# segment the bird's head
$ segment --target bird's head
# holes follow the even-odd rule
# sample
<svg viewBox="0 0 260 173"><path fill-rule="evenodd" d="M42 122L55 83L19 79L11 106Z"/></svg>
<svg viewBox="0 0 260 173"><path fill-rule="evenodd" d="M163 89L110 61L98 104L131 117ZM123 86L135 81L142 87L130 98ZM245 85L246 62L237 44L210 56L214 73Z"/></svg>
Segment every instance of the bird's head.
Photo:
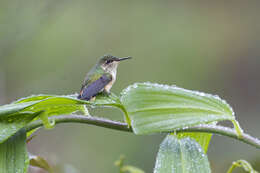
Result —
<svg viewBox="0 0 260 173"><path fill-rule="evenodd" d="M116 70L119 63L119 62L124 60L131 59L131 57L124 57L120 58L110 55L105 55L103 56L102 56L98 63L99 66L101 66L101 68L105 71L109 73Z"/></svg>

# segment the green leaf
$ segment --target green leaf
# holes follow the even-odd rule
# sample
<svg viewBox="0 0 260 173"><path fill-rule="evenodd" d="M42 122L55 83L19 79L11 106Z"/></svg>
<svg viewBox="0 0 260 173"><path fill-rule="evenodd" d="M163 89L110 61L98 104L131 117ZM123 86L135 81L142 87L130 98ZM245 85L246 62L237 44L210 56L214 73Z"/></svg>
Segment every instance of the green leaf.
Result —
<svg viewBox="0 0 260 173"><path fill-rule="evenodd" d="M125 112L124 108L121 103L119 98L114 94L112 93L108 96L101 93L97 95L95 100L93 101L89 101L77 99L77 95L68 95L64 96L52 95L39 95L33 96L18 100L16 103L23 103L29 101L38 101L37 103L26 108L24 111L35 111L44 110L45 112L44 114L48 116L65 114L69 114L80 110L86 114L88 114L88 111L85 105L88 105L92 107L115 107L121 109L125 114L127 117L127 112ZM46 116L43 116L43 121L44 119L46 123ZM44 100L39 100L42 99Z"/></svg>
<svg viewBox="0 0 260 173"><path fill-rule="evenodd" d="M16 101L12 103L23 103L27 102L36 101L43 100L50 97L55 97L55 95L45 95L39 94L41 95L31 95L31 96L19 99Z"/></svg>
<svg viewBox="0 0 260 173"><path fill-rule="evenodd" d="M53 169L52 168L45 159L39 156L35 156L30 154L29 157L30 162L29 160L29 162L31 166L38 167L43 169L49 172L50 173L54 173Z"/></svg>
<svg viewBox="0 0 260 173"><path fill-rule="evenodd" d="M204 150L205 153L207 153L208 147L213 134L209 133L205 133L191 132L181 132L177 134L178 138L190 137L191 138L195 140L199 143ZM212 123L209 124L216 125L216 122L214 122Z"/></svg>
<svg viewBox="0 0 260 173"><path fill-rule="evenodd" d="M85 105L89 105L93 107L98 106L107 106L118 107L122 106L119 99L116 95L112 94L108 96L102 95L104 94L99 94L98 96L97 94L95 101L88 101L77 99L77 95L68 95L64 96L52 95L36 95L21 99L11 104L18 107L21 103L22 105L27 104L18 110L21 111L30 111L34 112L43 111L49 116L54 115L69 114L80 110L84 112L87 112ZM0 114L2 110L0 106Z"/></svg>
<svg viewBox="0 0 260 173"><path fill-rule="evenodd" d="M253 167L249 164L251 163L249 163L245 160L239 160L237 161L232 163L232 165L229 169L227 173L232 173L234 168L239 167L243 168L246 172L251 173L258 173L257 171L253 169Z"/></svg>
<svg viewBox="0 0 260 173"><path fill-rule="evenodd" d="M17 115L16 113L25 109L25 108L38 102L39 101L31 101L29 102L17 104L11 104L0 106L0 120L4 119L9 116L14 115L16 114Z"/></svg>
<svg viewBox="0 0 260 173"><path fill-rule="evenodd" d="M131 126L131 122L127 111L123 105L122 104L120 100L115 94L112 93L108 96L101 94L97 95L95 101L93 102L84 101L91 105L95 107L95 106L108 107L112 107L119 108L124 114L125 121L126 121L129 127Z"/></svg>
<svg viewBox="0 0 260 173"><path fill-rule="evenodd" d="M79 100L76 95L60 96L43 95L30 97L27 98L22 100L19 100L18 103L23 103L28 101L37 100L38 100L37 103L31 105L25 108L23 111L31 111L35 112L40 111L45 111L39 117L43 122L46 128L51 128L54 126L55 122L49 122L48 117L50 116L59 115L70 114L77 111L81 111L85 113L86 114L88 114L88 111L85 105L89 105L93 107L98 106L107 106L119 107L120 109L121 104L119 99L116 95L112 94L109 95L109 97L100 94L96 97L95 101L91 101ZM39 101L40 98L44 98L44 99Z"/></svg>
<svg viewBox="0 0 260 173"><path fill-rule="evenodd" d="M63 114L69 114L76 111L80 110L85 111L86 109L84 105L79 101L77 99L66 96L58 97L60 96L44 96L34 96L23 99L8 105L0 106L0 143L7 139L19 130L25 126L40 115L39 118L43 119L44 125L49 128L51 127L51 122L50 124L48 120L48 116Z"/></svg>
<svg viewBox="0 0 260 173"><path fill-rule="evenodd" d="M96 106L111 106L121 108L121 104L119 99L116 95L112 94L108 97L101 94L99 94L95 101L86 101L77 99L77 95L58 96L56 95L35 95L28 97L20 99L8 105L0 106L0 143L7 139L12 135L25 126L33 120L40 119L42 120L46 128L52 128L56 122L50 122L48 117L56 115L61 115L70 114L75 112L80 111L88 115L88 111L85 105Z"/></svg>
<svg viewBox="0 0 260 173"><path fill-rule="evenodd" d="M0 145L0 172L3 173L27 173L28 163L28 156L26 146L26 134L25 129L22 129L19 131L5 142L1 144Z"/></svg>
<svg viewBox="0 0 260 173"><path fill-rule="evenodd" d="M146 134L158 132L172 131L176 129L184 128L204 123L225 120L234 120L235 118L231 107L223 100L216 96L195 91L186 90L175 86L171 86L149 83L137 83L125 89L121 94L121 101L130 116L132 127L136 134Z"/></svg>
<svg viewBox="0 0 260 173"><path fill-rule="evenodd" d="M179 139L176 137L172 135L168 135L161 144L160 147L159 151L157 155L155 168L154 169L154 173L168 173L172 172L177 173L209 173L211 172L210 167L207 156L204 152L199 144L194 140L190 138L185 138Z"/></svg>
<svg viewBox="0 0 260 173"><path fill-rule="evenodd" d="M121 105L120 99L116 95L112 93L107 96L108 95L103 95L102 93L97 95L95 100L93 101L83 101L86 102L92 105L93 106L108 106L117 107Z"/></svg>
<svg viewBox="0 0 260 173"><path fill-rule="evenodd" d="M54 115L67 114L83 109L82 106L85 106L79 101L71 97L65 96L52 96L54 97L49 97L45 99L41 100L36 103L29 106L24 109L23 111L30 111L34 112L43 111L50 116Z"/></svg>
<svg viewBox="0 0 260 173"><path fill-rule="evenodd" d="M2 143L13 135L18 131L24 127L36 117L42 112L31 113L29 112L25 113L23 113L17 114L0 121L0 144Z"/></svg>
<svg viewBox="0 0 260 173"><path fill-rule="evenodd" d="M208 147L210 143L211 137L212 139L212 134L208 133L188 132L184 132L186 133L178 133L178 138L182 138L189 137L193 139L200 144L200 145L203 149L205 153L207 153Z"/></svg>
<svg viewBox="0 0 260 173"><path fill-rule="evenodd" d="M94 106L115 106L119 104L121 104L119 99L116 95L112 93L108 96L101 93L97 95L95 100L93 101L89 101L77 99L77 94L69 95L65 95L61 96L57 95L34 95L24 98L20 99L13 103L21 103L33 101L45 100L51 98L64 98L69 100L73 100L75 102L73 103L82 104L86 104Z"/></svg>
<svg viewBox="0 0 260 173"><path fill-rule="evenodd" d="M23 110L25 112L29 111L36 112L42 111L42 113L38 117L43 121L44 125L46 128L50 128L54 127L55 122L50 122L48 118L48 117L56 115L63 115L70 114L77 111L88 112L85 110L87 110L85 106L79 101L76 99L66 96L52 96L40 101L39 101L35 104L31 105Z"/></svg>

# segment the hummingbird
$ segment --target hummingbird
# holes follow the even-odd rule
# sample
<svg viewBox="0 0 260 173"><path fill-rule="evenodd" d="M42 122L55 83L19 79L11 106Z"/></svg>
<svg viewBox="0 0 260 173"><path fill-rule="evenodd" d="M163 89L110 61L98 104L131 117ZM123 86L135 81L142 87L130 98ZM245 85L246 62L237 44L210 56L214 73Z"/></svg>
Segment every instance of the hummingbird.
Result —
<svg viewBox="0 0 260 173"><path fill-rule="evenodd" d="M120 58L110 55L105 55L101 57L97 63L87 74L84 81L79 94L78 99L87 100L94 100L96 95L100 93L105 93L103 94L109 95L111 89L116 80L117 69L119 62L125 60L133 58L131 57L124 57Z"/></svg>

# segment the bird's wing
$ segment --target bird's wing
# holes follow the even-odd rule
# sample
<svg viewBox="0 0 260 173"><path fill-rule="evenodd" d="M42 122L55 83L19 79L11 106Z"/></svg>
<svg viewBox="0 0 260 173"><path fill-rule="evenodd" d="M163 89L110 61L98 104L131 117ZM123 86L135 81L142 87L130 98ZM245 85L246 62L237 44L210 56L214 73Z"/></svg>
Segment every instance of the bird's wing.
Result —
<svg viewBox="0 0 260 173"><path fill-rule="evenodd" d="M95 80L91 79L94 81L92 82L88 82L87 85L83 86L80 92L80 94L78 98L81 99L85 100L89 100L94 96L95 96L101 91L102 91L107 84L112 81L112 77L111 75L106 73L106 74L101 75L100 77Z"/></svg>

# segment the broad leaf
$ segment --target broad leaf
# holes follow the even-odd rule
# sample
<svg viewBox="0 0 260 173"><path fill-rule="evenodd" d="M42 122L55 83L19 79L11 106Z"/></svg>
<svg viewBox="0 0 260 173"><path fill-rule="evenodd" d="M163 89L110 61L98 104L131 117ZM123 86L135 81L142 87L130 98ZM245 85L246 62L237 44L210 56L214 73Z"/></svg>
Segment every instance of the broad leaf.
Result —
<svg viewBox="0 0 260 173"><path fill-rule="evenodd" d="M85 105L98 106L108 106L121 107L120 101L116 95L112 94L108 97L104 96L101 94L97 96L96 101L86 101L77 99L76 95L61 96L51 95L36 95L25 98L19 99L19 100L8 105L0 106L0 143L1 143L33 120L38 119L42 119L43 122L46 128L51 128L55 125L53 122L49 122L48 117L55 115L70 114L77 111L81 111L88 115L88 111Z"/></svg>
<svg viewBox="0 0 260 173"><path fill-rule="evenodd" d="M176 137L172 135L168 135L161 144L160 147L159 151L157 155L155 168L154 169L154 173L205 173L209 173L211 172L207 156L204 152L200 145L194 140L189 138L185 138L179 139Z"/></svg>
<svg viewBox="0 0 260 173"><path fill-rule="evenodd" d="M45 95L39 94L41 95L30 95L32 96L22 98L17 100L18 101L12 102L15 103L22 103L34 101L44 100L44 99L52 97L55 97L55 95Z"/></svg>
<svg viewBox="0 0 260 173"><path fill-rule="evenodd" d="M79 110L83 110L84 112L84 107L83 102L71 96L61 96L41 95L39 96L32 96L15 102L15 104L21 104L33 101L37 103L35 103L30 105L24 109L22 110L26 112L29 111L35 112L42 111L43 111L49 116L55 115L68 114Z"/></svg>
<svg viewBox="0 0 260 173"><path fill-rule="evenodd" d="M3 173L27 173L28 163L29 163L28 158L26 146L26 133L24 129L20 130L16 134L0 145L0 172Z"/></svg>
<svg viewBox="0 0 260 173"><path fill-rule="evenodd" d="M224 120L229 120L233 121L235 118L231 107L223 100L216 96L195 91L186 90L175 86L171 86L149 83L137 83L131 86L130 86L123 91L121 95L121 101L130 116L132 128L136 134L146 134L158 132L173 131L174 129L178 129L205 123Z"/></svg>
<svg viewBox="0 0 260 173"><path fill-rule="evenodd" d="M126 116L126 120L128 120L127 113L121 103L120 100L115 94L112 93L108 96L101 94L97 95L95 100L93 101L88 101L77 99L77 94L64 96L50 95L41 95L33 96L18 100L16 103L21 103L34 101L38 101L36 104L28 106L24 111L39 111L44 110L44 116L43 114L42 119L45 123L47 119L47 117L54 115L70 114L77 111L81 111L87 115L88 115L88 111L86 107L86 105L88 105L92 107L115 107L120 109L124 112Z"/></svg>
<svg viewBox="0 0 260 173"><path fill-rule="evenodd" d="M108 97L101 94L99 94L94 101L88 101L77 99L77 95L57 96L59 95L36 95L21 99L12 104L17 106L20 104L24 104L28 102L33 104L28 104L21 109L18 111L34 111L32 112L44 111L49 116L54 115L69 114L79 110L84 111L82 112L87 111L85 105L96 106L108 106L119 107L120 109L121 104L119 99L116 95L112 94ZM1 112L1 106L0 108L0 114Z"/></svg>
<svg viewBox="0 0 260 173"><path fill-rule="evenodd" d="M205 133L193 132L181 132L177 134L178 138L190 137L191 138L197 141L201 146L204 150L205 153L207 153L208 147L213 134L209 133ZM216 125L216 122L214 122L212 123L209 124Z"/></svg>
<svg viewBox="0 0 260 173"><path fill-rule="evenodd" d="M40 101L50 98L64 98L69 100L73 100L75 102L73 103L82 104L88 104L94 106L114 106L120 104L120 100L119 99L115 94L112 93L108 96L101 94L99 94L97 95L95 100L93 101L88 101L77 99L77 94L69 95L65 95L61 96L57 95L34 95L24 98L20 99L13 103L22 103L26 102L35 101L42 100Z"/></svg>
<svg viewBox="0 0 260 173"><path fill-rule="evenodd" d="M36 103L38 103L38 101L28 101L30 102L15 104L11 104L0 106L0 120L4 119L8 116L14 115L16 113L23 110L28 107Z"/></svg>
<svg viewBox="0 0 260 173"><path fill-rule="evenodd" d="M36 117L42 112L31 113L27 112L29 113L22 113L8 117L5 119L0 121L0 144L9 138L13 135L18 131L24 127Z"/></svg>
<svg viewBox="0 0 260 173"><path fill-rule="evenodd" d="M211 137L212 139L212 134L208 133L191 132L190 132L186 132L184 133L180 133L176 136L178 136L178 138L191 137L189 138L193 139L200 144L200 145L203 149L205 153L207 153L208 147L210 143Z"/></svg>

